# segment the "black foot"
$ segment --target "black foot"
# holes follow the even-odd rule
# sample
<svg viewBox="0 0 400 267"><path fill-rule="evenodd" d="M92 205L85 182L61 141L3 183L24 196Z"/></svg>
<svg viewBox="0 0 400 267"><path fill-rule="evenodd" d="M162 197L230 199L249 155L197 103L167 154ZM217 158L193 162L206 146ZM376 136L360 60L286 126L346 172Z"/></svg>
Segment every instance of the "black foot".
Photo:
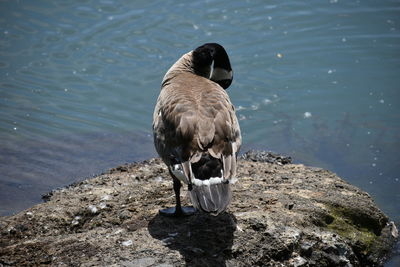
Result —
<svg viewBox="0 0 400 267"><path fill-rule="evenodd" d="M159 210L159 214L164 216L171 217L192 216L196 211L196 209L195 208L191 206L186 206L188 207L183 207L179 210L175 210L177 209L174 207Z"/></svg>

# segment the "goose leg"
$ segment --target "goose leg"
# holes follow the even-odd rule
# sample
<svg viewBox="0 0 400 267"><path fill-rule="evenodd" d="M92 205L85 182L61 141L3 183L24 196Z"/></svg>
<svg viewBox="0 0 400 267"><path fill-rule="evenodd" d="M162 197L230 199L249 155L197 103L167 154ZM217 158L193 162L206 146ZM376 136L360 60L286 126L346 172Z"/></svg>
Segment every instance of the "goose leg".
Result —
<svg viewBox="0 0 400 267"><path fill-rule="evenodd" d="M159 213L162 215L172 217L188 216L193 215L196 211L195 207L189 206L185 207L181 207L180 194L181 183L180 180L175 177L170 170L170 173L173 179L173 187L175 194L176 203L175 207L168 208L159 210Z"/></svg>

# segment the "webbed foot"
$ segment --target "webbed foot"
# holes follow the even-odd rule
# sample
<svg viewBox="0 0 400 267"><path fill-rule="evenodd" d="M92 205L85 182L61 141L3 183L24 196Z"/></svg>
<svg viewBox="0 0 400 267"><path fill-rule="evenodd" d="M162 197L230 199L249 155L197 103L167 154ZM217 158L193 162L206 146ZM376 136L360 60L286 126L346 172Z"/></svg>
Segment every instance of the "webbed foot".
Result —
<svg viewBox="0 0 400 267"><path fill-rule="evenodd" d="M189 216L193 215L197 211L194 207L190 206L185 206L187 207L181 207L180 209L176 209L176 207L173 207L159 210L159 214L163 216L170 217L178 217Z"/></svg>

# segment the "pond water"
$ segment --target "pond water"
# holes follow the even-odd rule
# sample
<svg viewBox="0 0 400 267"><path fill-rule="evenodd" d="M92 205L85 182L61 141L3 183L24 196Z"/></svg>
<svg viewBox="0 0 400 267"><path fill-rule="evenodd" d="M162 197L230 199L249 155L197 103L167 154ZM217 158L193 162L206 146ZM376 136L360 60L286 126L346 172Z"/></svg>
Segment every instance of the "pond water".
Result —
<svg viewBox="0 0 400 267"><path fill-rule="evenodd" d="M400 1L343 1L339 0L313 1L140 1L0 1L0 215L9 215L40 202L40 195L52 189L70 184L120 164L144 159L156 155L152 144L151 129L152 112L164 73L182 54L206 42L220 42L228 51L234 71L234 82L228 90L239 117L243 135L243 151L250 148L265 149L292 156L295 162L326 168L337 173L346 180L371 194L381 209L395 221L400 223L400 122ZM396 256L388 266L400 262Z"/></svg>

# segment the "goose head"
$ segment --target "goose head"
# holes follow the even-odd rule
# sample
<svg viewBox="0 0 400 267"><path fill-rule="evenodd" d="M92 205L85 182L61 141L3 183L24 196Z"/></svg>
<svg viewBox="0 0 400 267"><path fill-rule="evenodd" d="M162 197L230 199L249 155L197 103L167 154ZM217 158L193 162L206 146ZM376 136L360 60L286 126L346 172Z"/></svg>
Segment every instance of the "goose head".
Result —
<svg viewBox="0 0 400 267"><path fill-rule="evenodd" d="M215 82L225 89L229 87L232 82L233 78L233 74L228 55L223 46L216 43L206 43L192 51L192 67L195 74L202 76L211 80Z"/></svg>

